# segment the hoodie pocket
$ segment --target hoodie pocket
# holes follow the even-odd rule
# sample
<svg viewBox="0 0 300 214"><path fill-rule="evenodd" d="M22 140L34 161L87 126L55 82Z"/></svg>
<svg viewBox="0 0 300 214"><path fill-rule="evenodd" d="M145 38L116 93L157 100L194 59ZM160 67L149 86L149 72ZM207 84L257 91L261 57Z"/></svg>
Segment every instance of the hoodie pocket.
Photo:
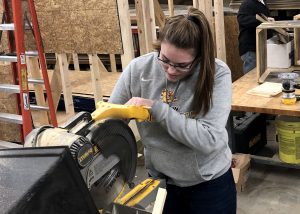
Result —
<svg viewBox="0 0 300 214"><path fill-rule="evenodd" d="M165 175L170 178L176 183L187 183L199 181L200 175L198 174L196 156L192 151L177 152L177 153L147 147L147 155L150 156L151 166L157 171Z"/></svg>

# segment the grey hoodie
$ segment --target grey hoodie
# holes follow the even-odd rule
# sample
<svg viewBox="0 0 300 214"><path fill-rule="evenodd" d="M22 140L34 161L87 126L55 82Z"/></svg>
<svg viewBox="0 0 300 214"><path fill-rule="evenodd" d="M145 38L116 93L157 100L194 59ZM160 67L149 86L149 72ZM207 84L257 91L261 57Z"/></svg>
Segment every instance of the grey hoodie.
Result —
<svg viewBox="0 0 300 214"><path fill-rule="evenodd" d="M178 86L174 83L167 82L165 72L157 59L158 53L154 52L133 59L123 72L115 87L109 100L110 103L125 104L131 97L140 97L148 99L156 100L151 109L151 113L155 120L151 122L145 122L137 123L138 129L143 143L145 147L145 165L151 175L155 177L167 176L168 183L180 186L190 186L219 177L225 173L230 168L231 162L231 153L228 143L228 136L225 126L230 112L231 104L231 75L230 70L225 63L217 59L215 61L216 66L215 79L213 90L213 105L209 112L204 116L201 113L192 118L191 106L193 98L194 89L199 71L199 64L195 69L192 75L180 81ZM177 86L177 92L171 104L165 103L166 99L172 97Z"/></svg>

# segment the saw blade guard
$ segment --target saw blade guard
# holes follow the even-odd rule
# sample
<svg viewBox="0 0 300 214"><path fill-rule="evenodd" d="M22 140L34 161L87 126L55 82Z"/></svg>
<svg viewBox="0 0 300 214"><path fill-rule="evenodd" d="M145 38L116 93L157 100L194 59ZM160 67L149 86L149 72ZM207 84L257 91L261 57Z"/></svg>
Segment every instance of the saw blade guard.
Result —
<svg viewBox="0 0 300 214"><path fill-rule="evenodd" d="M103 122L104 123L99 123L94 126L86 137L95 145L99 148L100 152L103 156L107 158L113 155L117 156L120 160L119 165L120 172L126 182L131 182L135 176L137 159L137 147L135 138L133 133L129 126L122 120L111 119Z"/></svg>

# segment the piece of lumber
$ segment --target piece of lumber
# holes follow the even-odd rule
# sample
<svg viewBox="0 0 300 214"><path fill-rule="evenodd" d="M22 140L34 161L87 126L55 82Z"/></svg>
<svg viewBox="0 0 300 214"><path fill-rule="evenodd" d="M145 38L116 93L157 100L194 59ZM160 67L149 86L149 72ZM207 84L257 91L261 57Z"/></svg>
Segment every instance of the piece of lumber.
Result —
<svg viewBox="0 0 300 214"><path fill-rule="evenodd" d="M61 95L62 89L61 77L60 74L59 63L57 59L57 54L56 57L56 63L54 67L54 69L51 75L51 79L50 84L53 101L55 111L57 109Z"/></svg>
<svg viewBox="0 0 300 214"><path fill-rule="evenodd" d="M158 0L153 0L154 6L155 15L155 19L156 25L158 25L160 27L164 26L165 22L165 18L166 19L163 11Z"/></svg>
<svg viewBox="0 0 300 214"><path fill-rule="evenodd" d="M92 86L94 95L95 105L96 107L96 103L99 101L102 101L103 99L102 89L100 81L100 65L102 64L104 68L104 66L97 55L95 54L89 54L88 56L89 58L91 74Z"/></svg>
<svg viewBox="0 0 300 214"><path fill-rule="evenodd" d="M69 64L67 58L67 54L63 53L59 53L61 54L57 54L57 58L59 66L60 73L62 86L64 99L65 108L68 119L69 118L74 115L75 115L73 100L72 95L72 89L70 80L69 75L69 71L68 66Z"/></svg>
<svg viewBox="0 0 300 214"><path fill-rule="evenodd" d="M154 6L153 1L146 0L142 0L143 4L142 2L143 17L145 30L146 51L147 54L153 50L153 43L156 38L156 28L155 23Z"/></svg>
<svg viewBox="0 0 300 214"><path fill-rule="evenodd" d="M213 11L212 0L204 0L206 1L200 0L194 0L193 2L193 6L198 9L204 13L207 19L210 24L210 27L213 33L213 36L215 33L215 29L213 25Z"/></svg>
<svg viewBox="0 0 300 214"><path fill-rule="evenodd" d="M225 39L224 34L225 36L224 19L223 0L216 0L214 1L215 17L215 29L218 29L218 33L216 33L216 46L217 58L222 60L222 61L226 62L226 52Z"/></svg>
<svg viewBox="0 0 300 214"><path fill-rule="evenodd" d="M168 0L168 7L169 13L169 17L174 16L174 4L173 0Z"/></svg>
<svg viewBox="0 0 300 214"><path fill-rule="evenodd" d="M121 34L123 46L123 53L121 56L122 68L124 69L134 57L133 39L132 38L131 24L129 10L128 0L117 0L118 10L119 19L120 23Z"/></svg>
<svg viewBox="0 0 300 214"><path fill-rule="evenodd" d="M267 45L266 47L267 34L266 30L262 29L256 28L256 60L257 78L257 82L261 83L266 79L264 78L268 77L262 74L265 73L267 69L267 56L266 58L267 52ZM260 77L263 75L263 78Z"/></svg>
<svg viewBox="0 0 300 214"><path fill-rule="evenodd" d="M166 189L162 188L159 188L157 193L156 198L153 209L152 214L162 214L163 212L163 210L167 194L167 193Z"/></svg>
<svg viewBox="0 0 300 214"><path fill-rule="evenodd" d="M156 32L154 18L154 7L153 2L151 5L149 0L135 0L136 15L137 19L138 33L140 52L141 55L151 52L153 49L153 42L156 37Z"/></svg>
<svg viewBox="0 0 300 214"><path fill-rule="evenodd" d="M193 0L193 7L198 8L199 8L199 1L197 0Z"/></svg>
<svg viewBox="0 0 300 214"><path fill-rule="evenodd" d="M80 71L79 61L78 56L78 54L74 53L72 54L73 60L74 70L76 71Z"/></svg>
<svg viewBox="0 0 300 214"><path fill-rule="evenodd" d="M113 72L117 72L116 61L115 55L113 54L109 54L110 62L111 71Z"/></svg>
<svg viewBox="0 0 300 214"><path fill-rule="evenodd" d="M143 55L147 53L146 38L145 33L146 35L145 29L145 25L144 27L145 21L144 23L143 6L143 0L135 0L136 17L137 21L138 31L138 35L140 51L140 55Z"/></svg>
<svg viewBox="0 0 300 214"><path fill-rule="evenodd" d="M98 56L96 54L95 60L96 60L98 65L97 65L99 69L99 72L102 73L108 73L108 71ZM90 64L91 66L91 62L94 62L90 60L90 59L89 57ZM94 58L94 55L93 56Z"/></svg>

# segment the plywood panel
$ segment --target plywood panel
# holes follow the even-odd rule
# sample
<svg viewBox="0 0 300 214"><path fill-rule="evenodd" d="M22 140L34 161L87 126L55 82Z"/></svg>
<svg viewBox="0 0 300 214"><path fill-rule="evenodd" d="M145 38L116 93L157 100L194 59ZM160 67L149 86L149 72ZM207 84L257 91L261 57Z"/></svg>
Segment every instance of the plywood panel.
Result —
<svg viewBox="0 0 300 214"><path fill-rule="evenodd" d="M0 121L0 140L19 142L20 142L21 130L19 125ZM16 106L17 101L16 100L16 95L14 94L9 94L1 92L0 93L0 112L16 114L17 113ZM9 64L5 64L1 63L0 66L0 84L12 84L13 81L11 69L11 65Z"/></svg>
<svg viewBox="0 0 300 214"><path fill-rule="evenodd" d="M122 54L123 50L121 38L121 34L116 0L102 0L101 2L94 0L35 0L35 5L41 34L44 46L45 52L54 53L91 53L108 54L106 53ZM32 37L32 33L30 31L26 33L26 47L30 50L35 50L34 41ZM23 10L28 11L26 3L23 2Z"/></svg>
<svg viewBox="0 0 300 214"><path fill-rule="evenodd" d="M0 52L8 52L8 35L7 31L2 31L2 34L0 44ZM4 5L0 4L0 20L4 19L3 18L3 6Z"/></svg>

